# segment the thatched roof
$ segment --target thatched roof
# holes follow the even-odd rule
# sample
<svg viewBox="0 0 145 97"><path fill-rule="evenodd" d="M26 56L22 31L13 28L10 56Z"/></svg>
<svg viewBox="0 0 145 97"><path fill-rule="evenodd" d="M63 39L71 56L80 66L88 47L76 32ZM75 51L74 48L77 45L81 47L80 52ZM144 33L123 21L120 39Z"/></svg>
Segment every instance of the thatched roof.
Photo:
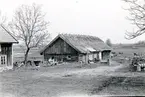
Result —
<svg viewBox="0 0 145 97"><path fill-rule="evenodd" d="M0 43L18 43L18 41L7 31L4 27L0 25Z"/></svg>
<svg viewBox="0 0 145 97"><path fill-rule="evenodd" d="M76 50L80 52L81 53L93 52L97 51L95 52L99 51L110 50L112 49L99 38L94 36L85 35L81 35L67 34L59 34L56 38L51 41L41 52L42 54L45 50L46 48L47 50L47 46L48 47L55 41L59 38L63 39L63 40Z"/></svg>

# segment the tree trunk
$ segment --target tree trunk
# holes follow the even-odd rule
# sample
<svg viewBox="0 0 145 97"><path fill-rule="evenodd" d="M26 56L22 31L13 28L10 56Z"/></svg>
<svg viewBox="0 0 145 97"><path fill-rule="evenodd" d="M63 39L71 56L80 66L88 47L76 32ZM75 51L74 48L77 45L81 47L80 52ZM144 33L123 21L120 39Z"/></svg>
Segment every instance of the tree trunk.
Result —
<svg viewBox="0 0 145 97"><path fill-rule="evenodd" d="M25 67L27 64L27 63L28 59L27 61L28 55L30 48L27 48L25 55L24 61Z"/></svg>

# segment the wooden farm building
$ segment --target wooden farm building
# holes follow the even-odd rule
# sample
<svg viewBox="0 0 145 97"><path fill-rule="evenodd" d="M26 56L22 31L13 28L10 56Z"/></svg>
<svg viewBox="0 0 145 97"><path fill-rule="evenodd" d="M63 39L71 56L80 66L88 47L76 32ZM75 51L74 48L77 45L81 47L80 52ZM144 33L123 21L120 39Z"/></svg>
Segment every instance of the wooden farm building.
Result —
<svg viewBox="0 0 145 97"><path fill-rule="evenodd" d="M55 61L66 61L73 62L71 61L87 63L89 62L106 61L111 58L110 57L111 48L107 45L99 38L94 36L82 35L64 34L59 34L56 38L51 41L41 52L41 53L44 57L44 61L48 61L50 58L54 58Z"/></svg>
<svg viewBox="0 0 145 97"><path fill-rule="evenodd" d="M13 43L18 43L18 42L6 29L2 26L0 26L0 68L9 68L9 69L13 68Z"/></svg>

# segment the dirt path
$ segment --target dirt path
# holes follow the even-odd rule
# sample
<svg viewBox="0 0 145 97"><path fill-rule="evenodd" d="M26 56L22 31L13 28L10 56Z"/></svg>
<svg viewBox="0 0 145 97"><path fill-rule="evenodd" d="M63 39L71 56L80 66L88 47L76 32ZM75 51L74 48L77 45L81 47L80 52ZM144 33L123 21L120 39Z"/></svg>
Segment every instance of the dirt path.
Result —
<svg viewBox="0 0 145 97"><path fill-rule="evenodd" d="M91 76L104 75L108 74L108 73L116 71L116 70L121 68L124 66L120 65L117 65L119 66L101 66L96 68L90 69L81 70L71 71L67 73L70 74L76 74L78 76L85 76L83 75L87 76L86 75L90 76L91 74Z"/></svg>
<svg viewBox="0 0 145 97"><path fill-rule="evenodd" d="M34 77L43 77L41 76L50 77L55 77L53 78L68 76L73 76L74 75L79 77L86 76L95 76L93 77L97 76L96 77L99 75L105 75L111 73L112 73L118 69L123 68L123 65L118 65L114 66L100 66L96 68L88 69L79 69L75 70L77 69L72 70L68 70L55 72L45 72L41 74L37 75L34 75Z"/></svg>
<svg viewBox="0 0 145 97"><path fill-rule="evenodd" d="M53 73L45 72L39 75L35 76L35 78L40 79L44 77L44 78L48 78L53 79L54 82L49 85L49 86L51 89L50 95L53 96L54 96L55 93L58 97L61 95L63 97L67 97L69 94L72 97L76 95L80 95L78 96L84 95L81 97L88 95L90 90L91 90L93 85L94 86L96 87L101 85L104 81L109 80L110 76L105 76L109 73L112 73L118 69L122 68L122 65L117 65L119 66L100 66L96 68L88 69L77 69L64 71L54 72ZM64 95L68 95L67 96L64 96Z"/></svg>

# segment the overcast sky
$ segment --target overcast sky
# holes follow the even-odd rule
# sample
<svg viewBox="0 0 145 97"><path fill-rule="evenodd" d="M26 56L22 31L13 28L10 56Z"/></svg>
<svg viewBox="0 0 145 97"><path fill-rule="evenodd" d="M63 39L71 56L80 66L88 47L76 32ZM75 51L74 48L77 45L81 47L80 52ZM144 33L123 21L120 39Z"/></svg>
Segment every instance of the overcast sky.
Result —
<svg viewBox="0 0 145 97"><path fill-rule="evenodd" d="M121 0L0 0L0 9L2 13L2 14L7 16L8 20L11 20L12 16L13 16L15 11L20 5L25 4L31 5L32 3L41 4L42 6L42 11L46 13L46 18L50 23L48 28L49 32L53 35L51 36L54 37L59 33L60 33L83 34L96 36L104 40L109 39L107 38L111 39L112 43L131 43L136 42L140 40L144 40L144 35L132 40L126 40L124 37L126 30L131 31L132 31L133 27L132 26L128 20L125 19L128 14L129 13L121 8L125 5L124 4Z"/></svg>

